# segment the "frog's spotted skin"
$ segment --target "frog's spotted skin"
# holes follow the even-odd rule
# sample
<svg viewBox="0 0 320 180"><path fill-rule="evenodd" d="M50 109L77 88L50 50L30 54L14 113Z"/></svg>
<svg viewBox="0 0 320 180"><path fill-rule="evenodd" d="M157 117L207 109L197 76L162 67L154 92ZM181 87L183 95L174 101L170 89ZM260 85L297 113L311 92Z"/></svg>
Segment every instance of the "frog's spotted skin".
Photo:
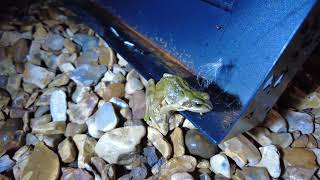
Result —
<svg viewBox="0 0 320 180"><path fill-rule="evenodd" d="M168 130L168 123L167 121L169 113L173 111L189 111L201 113L205 113L212 110L212 106L209 95L206 93L198 91L191 89L185 80L178 76L165 74L156 85L155 82L152 78L148 82L146 90L146 114L145 119L148 124L156 128L165 135Z"/></svg>

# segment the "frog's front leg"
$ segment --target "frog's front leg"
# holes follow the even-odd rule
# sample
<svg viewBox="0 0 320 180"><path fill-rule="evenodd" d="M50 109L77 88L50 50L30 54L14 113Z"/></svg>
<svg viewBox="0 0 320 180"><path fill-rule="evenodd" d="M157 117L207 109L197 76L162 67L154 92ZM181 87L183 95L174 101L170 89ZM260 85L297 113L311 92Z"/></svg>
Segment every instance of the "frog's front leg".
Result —
<svg viewBox="0 0 320 180"><path fill-rule="evenodd" d="M167 105L163 105L165 106L161 107L160 112L160 114L165 115L167 115L168 116L171 111L177 111L177 105L175 104L169 104Z"/></svg>

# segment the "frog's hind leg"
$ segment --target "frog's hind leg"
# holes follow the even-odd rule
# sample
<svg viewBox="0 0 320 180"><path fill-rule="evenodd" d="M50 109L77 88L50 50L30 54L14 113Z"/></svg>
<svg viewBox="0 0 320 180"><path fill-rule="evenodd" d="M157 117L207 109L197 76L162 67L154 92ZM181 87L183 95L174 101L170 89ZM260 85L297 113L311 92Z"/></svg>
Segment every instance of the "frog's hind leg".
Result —
<svg viewBox="0 0 320 180"><path fill-rule="evenodd" d="M144 120L150 120L150 118L152 115L152 107L154 102L155 90L156 92L155 81L152 79L150 79L147 84L146 89L146 111L145 115Z"/></svg>

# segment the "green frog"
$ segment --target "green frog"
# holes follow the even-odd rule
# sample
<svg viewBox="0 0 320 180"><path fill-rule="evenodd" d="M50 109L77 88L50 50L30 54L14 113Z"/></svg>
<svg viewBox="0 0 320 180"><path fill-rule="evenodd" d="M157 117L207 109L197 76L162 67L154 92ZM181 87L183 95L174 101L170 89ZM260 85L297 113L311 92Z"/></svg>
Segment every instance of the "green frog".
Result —
<svg viewBox="0 0 320 180"><path fill-rule="evenodd" d="M189 111L196 112L202 114L211 111L213 107L210 101L210 97L207 93L198 91L191 89L188 83L182 78L175 75L165 74L156 85L154 79L150 79L147 84L146 91L146 110L145 121L151 126L159 130L163 135L167 134L168 130L168 118L171 112L178 111Z"/></svg>

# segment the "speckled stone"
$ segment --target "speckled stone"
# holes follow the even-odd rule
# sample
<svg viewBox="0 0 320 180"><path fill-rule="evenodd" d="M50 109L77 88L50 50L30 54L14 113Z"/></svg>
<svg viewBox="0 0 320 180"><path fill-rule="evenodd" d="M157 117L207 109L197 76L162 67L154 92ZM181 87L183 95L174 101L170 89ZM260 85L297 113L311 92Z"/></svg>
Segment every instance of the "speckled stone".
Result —
<svg viewBox="0 0 320 180"><path fill-rule="evenodd" d="M185 137L185 143L188 149L191 154L199 156L207 159L211 157L218 152L218 146L212 143L205 137L199 132L196 130L188 130Z"/></svg>

